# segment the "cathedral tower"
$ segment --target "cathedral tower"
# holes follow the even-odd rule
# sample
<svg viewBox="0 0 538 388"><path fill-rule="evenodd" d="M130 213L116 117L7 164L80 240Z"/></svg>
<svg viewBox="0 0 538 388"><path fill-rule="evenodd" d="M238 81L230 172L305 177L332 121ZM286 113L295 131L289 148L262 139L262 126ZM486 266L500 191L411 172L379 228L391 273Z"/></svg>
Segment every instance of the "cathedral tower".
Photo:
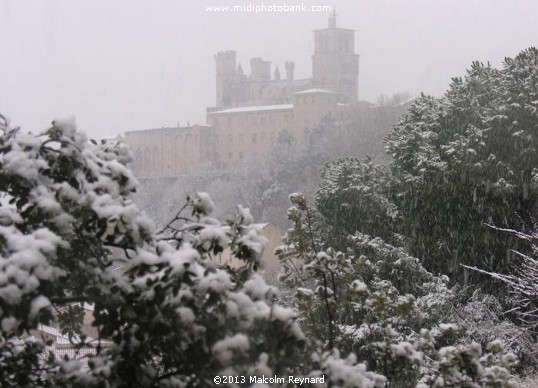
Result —
<svg viewBox="0 0 538 388"><path fill-rule="evenodd" d="M333 13L329 19L328 24L328 28L314 31L315 37L315 49L312 57L313 69L313 80L316 86L336 92L344 96L351 101L357 101L358 94L359 55L354 52L354 30L339 28L336 27L336 15Z"/></svg>

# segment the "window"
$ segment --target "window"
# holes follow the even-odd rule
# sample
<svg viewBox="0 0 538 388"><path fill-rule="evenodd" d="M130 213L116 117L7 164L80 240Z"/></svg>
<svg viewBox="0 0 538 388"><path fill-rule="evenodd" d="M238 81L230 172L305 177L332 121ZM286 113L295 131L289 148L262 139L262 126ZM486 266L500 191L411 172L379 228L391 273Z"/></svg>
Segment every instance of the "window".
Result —
<svg viewBox="0 0 538 388"><path fill-rule="evenodd" d="M228 134L228 141L229 143L233 143L233 136L232 134Z"/></svg>
<svg viewBox="0 0 538 388"><path fill-rule="evenodd" d="M242 161L243 157L243 153L241 150L239 153L239 159L241 159Z"/></svg>
<svg viewBox="0 0 538 388"><path fill-rule="evenodd" d="M252 135L252 142L254 145L257 141L257 134L255 133L253 134Z"/></svg>
<svg viewBox="0 0 538 388"><path fill-rule="evenodd" d="M234 153L230 152L228 154L228 159L233 159L233 154Z"/></svg>

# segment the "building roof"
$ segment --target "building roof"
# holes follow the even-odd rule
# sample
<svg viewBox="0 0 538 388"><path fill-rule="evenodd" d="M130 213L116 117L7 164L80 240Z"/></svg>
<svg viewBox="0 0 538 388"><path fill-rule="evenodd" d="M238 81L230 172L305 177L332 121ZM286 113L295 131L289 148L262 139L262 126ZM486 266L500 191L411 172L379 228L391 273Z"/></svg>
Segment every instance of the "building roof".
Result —
<svg viewBox="0 0 538 388"><path fill-rule="evenodd" d="M55 337L57 344L77 344L81 342L80 336L74 334L71 338L67 335L61 333L60 329L53 327L41 324L39 324L36 330ZM88 336L87 341L89 342L95 340Z"/></svg>
<svg viewBox="0 0 538 388"><path fill-rule="evenodd" d="M350 31L356 32L355 31L354 29L353 29L337 27L332 28L330 27L326 28L316 29L312 31L314 32L322 31L333 30Z"/></svg>
<svg viewBox="0 0 538 388"><path fill-rule="evenodd" d="M186 132L198 129L199 128L207 128L209 127L205 125L193 124L193 125L181 127L165 127L149 129L133 130L127 131L126 130L125 135L139 134L144 132L148 133L149 132L176 133L177 132Z"/></svg>
<svg viewBox="0 0 538 388"><path fill-rule="evenodd" d="M336 93L328 90L316 88L311 88L313 89L309 89L297 92L294 94L308 94L323 93L334 94Z"/></svg>
<svg viewBox="0 0 538 388"><path fill-rule="evenodd" d="M259 112L268 111L289 110L293 109L293 104L283 104L279 105L274 105L254 106L250 106L231 108L227 109L208 113L208 115L238 113Z"/></svg>

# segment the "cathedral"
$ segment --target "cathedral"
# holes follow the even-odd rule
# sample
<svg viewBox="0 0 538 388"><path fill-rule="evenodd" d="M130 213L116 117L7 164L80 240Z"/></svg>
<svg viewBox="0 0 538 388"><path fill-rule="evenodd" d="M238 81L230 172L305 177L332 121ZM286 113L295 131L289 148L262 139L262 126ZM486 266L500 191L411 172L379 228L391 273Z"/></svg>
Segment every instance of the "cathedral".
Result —
<svg viewBox="0 0 538 388"><path fill-rule="evenodd" d="M125 134L125 140L134 152L135 160L133 169L138 178L163 178L221 170L240 169L250 162L267 154L275 144L277 134L286 129L299 140L304 138L308 130L316 126L326 115L335 117L360 109L358 96L359 55L355 53L354 30L337 27L334 13L329 19L327 28L314 31L315 44L312 59L312 78L294 79L294 62L285 62L285 75L281 76L279 68L275 68L271 77L271 62L260 58L251 58L250 63L250 75L245 74L241 65L237 63L235 51L220 52L215 55L216 69L216 106L207 108L206 125L199 125L130 131Z"/></svg>

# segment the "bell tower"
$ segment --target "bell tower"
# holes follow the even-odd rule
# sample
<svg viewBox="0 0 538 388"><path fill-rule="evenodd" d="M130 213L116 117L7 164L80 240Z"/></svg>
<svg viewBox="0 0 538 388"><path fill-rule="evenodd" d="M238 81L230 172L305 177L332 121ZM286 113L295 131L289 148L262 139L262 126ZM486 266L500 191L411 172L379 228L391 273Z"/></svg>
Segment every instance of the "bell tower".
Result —
<svg viewBox="0 0 538 388"><path fill-rule="evenodd" d="M355 53L355 49L354 30L341 28L337 27L336 13L334 11L328 19L328 28L318 30L314 30L315 47L312 59L314 84L318 87L338 93L346 99L350 101L357 101L358 94L359 55Z"/></svg>

